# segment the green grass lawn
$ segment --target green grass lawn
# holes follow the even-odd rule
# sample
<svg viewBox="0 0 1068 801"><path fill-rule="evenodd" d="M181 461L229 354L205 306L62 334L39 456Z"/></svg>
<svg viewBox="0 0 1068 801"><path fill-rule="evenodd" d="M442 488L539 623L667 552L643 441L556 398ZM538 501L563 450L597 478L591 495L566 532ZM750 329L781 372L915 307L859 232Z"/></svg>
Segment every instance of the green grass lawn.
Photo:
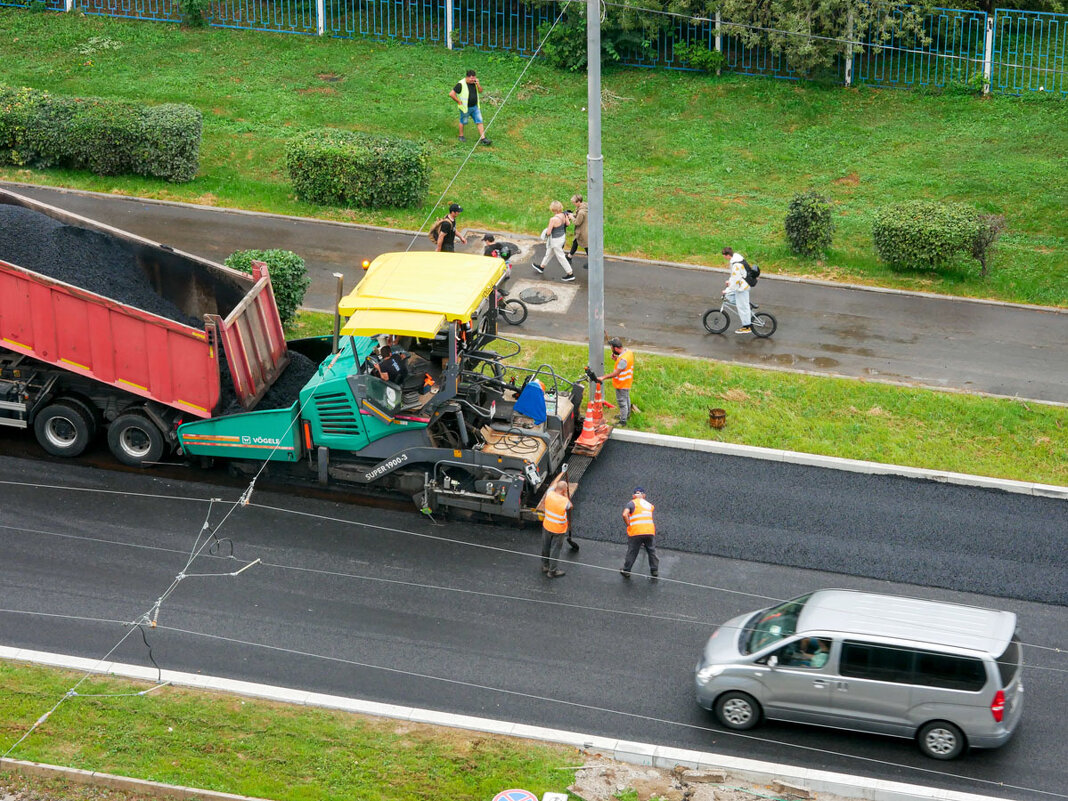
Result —
<svg viewBox="0 0 1068 801"><path fill-rule="evenodd" d="M429 798L484 801L502 790L520 786L540 796L547 791L563 792L575 774L559 768L577 764L575 749L490 735L166 686L146 696L68 698L10 757L224 792L289 801L424 801ZM81 674L0 661L0 750L5 751L74 685ZM151 685L107 677L91 677L78 688L80 694L129 694L146 689Z"/></svg>
<svg viewBox="0 0 1068 801"><path fill-rule="evenodd" d="M795 374L693 359L639 354L633 400L642 411L632 415L627 427L637 430L893 464L1068 486L1068 408L862 381ZM586 348L524 337L521 352L513 361L520 366L552 365L559 375L576 380L588 361ZM301 311L288 337L312 336L331 333L331 316ZM719 431L708 427L708 409L716 407L727 411L727 426ZM608 399L613 400L613 389L607 387Z"/></svg>
<svg viewBox="0 0 1068 801"><path fill-rule="evenodd" d="M1068 103L1053 97L1031 100L828 87L765 79L635 69L609 71L604 75L605 245L609 253L718 265L720 248L729 243L763 265L765 271L1044 304L1068 305ZM0 36L5 82L67 94L194 104L205 116L200 176L188 185L171 185L145 178L104 178L76 171L0 168L0 178L409 228L419 227L469 151L456 142L456 114L446 92L467 67L476 68L489 95L486 112L495 112L527 62L508 54L217 29L189 30L174 25L0 9ZM550 199L566 199L585 187L585 77L535 63L489 132L495 146L477 150L446 197L463 203L467 226L537 233L544 224ZM284 143L298 131L325 126L389 133L427 141L433 146L433 176L429 202L419 209L366 211L312 207L294 199L283 170ZM979 279L977 264L963 260L938 272L898 273L876 262L869 237L873 213L883 203L918 197L963 202L1007 216L1010 225L988 280ZM835 246L824 262L797 259L786 248L782 221L792 193L811 188L824 192L836 202L838 229ZM119 48L80 52L93 36L109 39Z"/></svg>

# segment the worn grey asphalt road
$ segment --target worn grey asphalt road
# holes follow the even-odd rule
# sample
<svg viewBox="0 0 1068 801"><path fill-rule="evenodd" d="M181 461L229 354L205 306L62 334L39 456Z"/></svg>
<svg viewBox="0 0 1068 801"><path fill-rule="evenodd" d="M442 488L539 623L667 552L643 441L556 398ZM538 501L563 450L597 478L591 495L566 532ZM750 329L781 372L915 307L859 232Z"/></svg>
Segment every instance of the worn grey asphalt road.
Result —
<svg viewBox="0 0 1068 801"><path fill-rule="evenodd" d="M1068 395L1068 310L1053 312L911 294L883 293L775 278L768 264L753 297L779 320L779 330L771 339L707 334L700 324L703 311L718 301L725 275L717 270L699 270L611 259L606 260L606 328L610 335L623 335L633 347L749 364L989 393L1065 403ZM310 308L331 309L335 291L334 272L343 271L349 288L358 280L360 259L395 250L431 248L426 236L343 224L246 213L44 188L2 184L12 190L197 255L221 261L236 249L279 248L295 251L305 259L313 282L304 303ZM529 320L515 332L585 342L587 333L585 273L580 267L577 293L552 308L532 306ZM529 266L531 257L540 258L541 246L517 259L514 280L540 279ZM559 290L566 285L539 280L534 284ZM468 248L482 248L473 236Z"/></svg>
<svg viewBox="0 0 1068 801"><path fill-rule="evenodd" d="M745 738L722 731L693 703L692 666L713 625L737 613L826 585L894 591L1010 609L1019 614L1023 639L1033 646L1064 647L1068 608L750 562L743 547L730 559L665 550L661 581L619 578L622 543L587 540L561 580L546 580L538 571L536 531L456 523L436 525L416 515L259 492L229 519L219 535L232 541L236 561L202 556L187 573L227 573L256 558L263 561L238 576L189 576L161 608L158 629L148 632L154 658L165 667L719 752L1020 799L1061 792L1068 782L1062 744L1064 655L1035 647L1026 648L1027 704L1022 728L1007 747L946 765L926 760L907 742L787 725L766 725ZM150 474L119 473L63 463L0 457L0 489L8 513L0 530L0 639L4 644L99 657L129 631L120 623L144 614L181 569L206 516L208 497L236 498L233 487L161 480ZM814 503L781 510L797 517L779 532L768 526L759 536L787 544L801 536L828 537ZM944 566L926 548L899 545L900 558L940 575ZM944 499L915 493L913 485L877 479L917 510ZM148 664L146 648L133 636L113 655L119 661ZM824 493L823 507L839 505L834 482L818 483L808 492ZM579 514L593 521L596 496L588 493ZM59 486L139 494L105 494L52 488ZM849 550L849 531L839 531L840 547ZM728 513L719 530L736 528ZM211 520L220 521L225 511L216 505ZM59 713L78 714L73 703Z"/></svg>

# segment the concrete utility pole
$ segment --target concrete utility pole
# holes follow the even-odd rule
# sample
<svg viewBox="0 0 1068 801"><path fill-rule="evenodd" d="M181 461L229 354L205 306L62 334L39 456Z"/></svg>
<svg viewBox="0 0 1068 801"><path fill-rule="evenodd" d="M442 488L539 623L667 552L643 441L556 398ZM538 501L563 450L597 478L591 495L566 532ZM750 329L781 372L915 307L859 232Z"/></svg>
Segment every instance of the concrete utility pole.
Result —
<svg viewBox="0 0 1068 801"><path fill-rule="evenodd" d="M589 255L588 262L589 366L598 375L604 375L604 263L603 230L604 209L603 196L603 159L601 153L601 101L600 0L587 0L588 92L588 153L587 158L588 180L587 184Z"/></svg>

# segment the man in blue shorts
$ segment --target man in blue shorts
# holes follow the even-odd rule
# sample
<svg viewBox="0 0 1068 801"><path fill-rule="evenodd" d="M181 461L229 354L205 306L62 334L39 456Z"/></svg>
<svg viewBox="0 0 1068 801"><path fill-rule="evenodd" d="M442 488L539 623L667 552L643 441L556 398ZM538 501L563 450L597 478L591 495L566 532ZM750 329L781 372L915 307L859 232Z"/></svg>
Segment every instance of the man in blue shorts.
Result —
<svg viewBox="0 0 1068 801"><path fill-rule="evenodd" d="M479 143L486 146L491 145L491 141L485 138L483 121L478 104L478 96L482 89L474 69L468 69L466 77L455 85L448 95L458 104L460 113L459 124L459 141L466 142L464 126L470 121L474 121L477 125L480 137Z"/></svg>

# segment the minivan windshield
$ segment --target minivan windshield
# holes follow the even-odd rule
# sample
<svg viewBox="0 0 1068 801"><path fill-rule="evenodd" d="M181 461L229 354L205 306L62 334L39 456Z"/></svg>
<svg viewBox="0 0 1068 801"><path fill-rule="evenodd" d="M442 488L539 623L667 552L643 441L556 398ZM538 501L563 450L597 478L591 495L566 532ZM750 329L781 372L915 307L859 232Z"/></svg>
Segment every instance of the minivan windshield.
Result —
<svg viewBox="0 0 1068 801"><path fill-rule="evenodd" d="M775 642L791 636L796 632L798 619L805 604L811 596L810 593L757 613L748 623L742 637L743 646L742 651L747 654L756 652Z"/></svg>

